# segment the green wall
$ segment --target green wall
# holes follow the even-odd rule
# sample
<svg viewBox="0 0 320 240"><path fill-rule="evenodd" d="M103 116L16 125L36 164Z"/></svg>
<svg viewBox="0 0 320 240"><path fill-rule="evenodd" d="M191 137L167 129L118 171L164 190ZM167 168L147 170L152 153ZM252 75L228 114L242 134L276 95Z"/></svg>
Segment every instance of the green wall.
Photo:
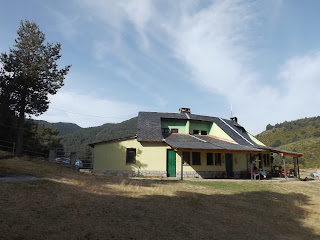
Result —
<svg viewBox="0 0 320 240"><path fill-rule="evenodd" d="M188 133L187 128L187 120L161 120L161 128L169 128L171 131L172 127L174 129L178 129L179 133Z"/></svg>
<svg viewBox="0 0 320 240"><path fill-rule="evenodd" d="M191 134L193 134L193 130L199 130L199 134L201 134L201 131L207 131L207 134L209 134L212 124L213 123L208 123L198 122L190 121L190 125L189 132Z"/></svg>

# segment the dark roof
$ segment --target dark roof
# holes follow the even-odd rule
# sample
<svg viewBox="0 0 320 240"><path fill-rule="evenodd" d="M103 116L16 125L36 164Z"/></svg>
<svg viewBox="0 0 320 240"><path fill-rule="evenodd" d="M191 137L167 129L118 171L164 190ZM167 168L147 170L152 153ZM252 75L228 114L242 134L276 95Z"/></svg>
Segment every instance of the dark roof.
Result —
<svg viewBox="0 0 320 240"><path fill-rule="evenodd" d="M303 153L300 153L291 151L283 150L271 147L265 146L259 146L260 149L268 150L275 153L279 153L285 155L283 156L296 157L302 157L303 155Z"/></svg>
<svg viewBox="0 0 320 240"><path fill-rule="evenodd" d="M111 142L118 141L128 140L137 138L137 136L127 136L129 137L118 138L107 140L96 142L88 144L90 147L95 147L93 146L98 144Z"/></svg>
<svg viewBox="0 0 320 240"><path fill-rule="evenodd" d="M216 123L220 128L234 140L238 143L242 145L255 146L256 144L250 139L248 135L242 132L241 129L245 129L241 125L231 120L214 117L200 115L181 113L170 113L148 112L139 112L138 119L138 125L137 129L138 141L147 141L160 142L163 138L161 130L161 119L177 119L203 121Z"/></svg>
<svg viewBox="0 0 320 240"><path fill-rule="evenodd" d="M256 152L260 152L262 151L255 148L254 148L231 143L213 138L209 136L193 135L175 134L171 134L162 141L166 142L166 143L174 148L179 149L189 149L200 150L204 149L209 150L218 150L239 151Z"/></svg>
<svg viewBox="0 0 320 240"><path fill-rule="evenodd" d="M284 155L298 157L302 156L304 154L282 150L264 146L255 143L249 136L243 126L232 120L215 117L185 113L173 113L151 112L139 112L137 127L137 140L141 142L161 142L165 139L168 144L175 148L196 149L228 150L241 151L248 151L257 152L262 151L256 149L269 150L276 153L283 153ZM161 128L161 119L175 119L211 122L215 123L238 144L235 144L220 140L207 136L199 135L195 136L200 139L194 138L192 135L175 134L171 134L164 137ZM127 138L119 138L101 142L90 144L90 146L105 142L130 139L135 137L129 137ZM198 139L205 140L202 141Z"/></svg>

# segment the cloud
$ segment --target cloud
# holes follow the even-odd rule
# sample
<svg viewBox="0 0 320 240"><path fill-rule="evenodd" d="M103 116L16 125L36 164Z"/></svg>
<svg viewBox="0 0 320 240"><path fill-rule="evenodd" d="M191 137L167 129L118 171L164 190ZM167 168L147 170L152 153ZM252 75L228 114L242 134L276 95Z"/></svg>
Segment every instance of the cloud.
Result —
<svg viewBox="0 0 320 240"><path fill-rule="evenodd" d="M196 1L137 1L127 2L93 1L83 0L82 2L89 10L94 18L112 27L113 34L111 40L114 44L98 44L94 51L96 59L103 63L108 55L116 56L121 64L122 70L117 70L129 82L134 86L143 86L144 91L155 92L149 82L136 78L142 76L152 79L151 75L130 53L127 47L127 36L128 24L133 26L137 33L138 37L134 34L129 36L141 43L139 54L145 54L151 59L158 58L157 44L176 60L183 64L184 70L189 75L182 80L187 81L200 91L215 96L221 96L226 103L233 104L234 113L239 117L239 121L251 132L255 134L263 130L268 123L274 124L286 120L291 120L307 116L313 116L319 114L314 106L315 101L320 101L318 92L320 72L319 68L320 56L318 52L305 54L301 56L293 56L283 61L283 65L279 67L279 72L274 75L272 81L263 76L264 69L258 69L256 63L265 56L261 55L259 39L263 34L263 27L275 24L283 6L282 1L271 1L268 10L264 11L266 3L258 1L220 0L200 3ZM168 59L157 59L164 71L169 64L164 62ZM269 12L274 13L271 20L266 20Z"/></svg>
<svg viewBox="0 0 320 240"><path fill-rule="evenodd" d="M59 91L56 95L50 96L50 106L48 111L41 115L34 118L45 120L51 122L70 122L75 123L82 127L98 126L108 122L120 122L136 116L143 107L129 103L98 98L93 95L95 94L81 94L69 91Z"/></svg>

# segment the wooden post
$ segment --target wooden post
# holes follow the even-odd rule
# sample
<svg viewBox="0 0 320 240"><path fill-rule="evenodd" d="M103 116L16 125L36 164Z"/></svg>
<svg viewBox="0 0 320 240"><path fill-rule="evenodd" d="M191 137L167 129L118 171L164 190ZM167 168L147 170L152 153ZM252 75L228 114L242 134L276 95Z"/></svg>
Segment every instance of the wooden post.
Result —
<svg viewBox="0 0 320 240"><path fill-rule="evenodd" d="M14 141L13 146L12 154L14 157L15 151L15 143Z"/></svg>
<svg viewBox="0 0 320 240"><path fill-rule="evenodd" d="M76 161L77 157L77 152L71 152L70 159L70 164L73 166L75 166Z"/></svg>
<svg viewBox="0 0 320 240"><path fill-rule="evenodd" d="M54 162L56 157L56 151L54 150L50 150L49 153L49 162Z"/></svg>
<svg viewBox="0 0 320 240"><path fill-rule="evenodd" d="M287 179L286 168L285 156L283 156L284 169L285 179Z"/></svg>
<svg viewBox="0 0 320 240"><path fill-rule="evenodd" d="M299 180L300 178L299 165L299 158L297 156L297 161L298 175Z"/></svg>
<svg viewBox="0 0 320 240"><path fill-rule="evenodd" d="M181 180L183 180L183 166L184 162L183 157L183 153L181 150Z"/></svg>

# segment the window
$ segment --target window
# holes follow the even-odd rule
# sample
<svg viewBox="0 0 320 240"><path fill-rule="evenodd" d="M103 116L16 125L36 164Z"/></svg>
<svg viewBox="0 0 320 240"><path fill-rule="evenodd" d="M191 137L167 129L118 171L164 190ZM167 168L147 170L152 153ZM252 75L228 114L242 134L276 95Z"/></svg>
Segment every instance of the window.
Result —
<svg viewBox="0 0 320 240"><path fill-rule="evenodd" d="M213 165L213 153L207 153L207 165Z"/></svg>
<svg viewBox="0 0 320 240"><path fill-rule="evenodd" d="M134 148L127 148L126 159L126 164L136 164L136 149Z"/></svg>
<svg viewBox="0 0 320 240"><path fill-rule="evenodd" d="M171 133L178 133L178 129L171 129Z"/></svg>
<svg viewBox="0 0 320 240"><path fill-rule="evenodd" d="M192 152L192 165L201 165L200 152Z"/></svg>
<svg viewBox="0 0 320 240"><path fill-rule="evenodd" d="M267 155L265 154L263 154L263 158L264 166L267 166Z"/></svg>
<svg viewBox="0 0 320 240"><path fill-rule="evenodd" d="M215 165L217 166L221 166L221 153L215 153Z"/></svg>
<svg viewBox="0 0 320 240"><path fill-rule="evenodd" d="M201 133L201 135L207 135L207 131L202 130Z"/></svg>
<svg viewBox="0 0 320 240"><path fill-rule="evenodd" d="M193 130L193 134L199 134L199 130Z"/></svg>
<svg viewBox="0 0 320 240"><path fill-rule="evenodd" d="M190 152L182 152L182 156L184 163L184 165L190 165Z"/></svg>
<svg viewBox="0 0 320 240"><path fill-rule="evenodd" d="M169 128L162 128L162 133L169 133Z"/></svg>

